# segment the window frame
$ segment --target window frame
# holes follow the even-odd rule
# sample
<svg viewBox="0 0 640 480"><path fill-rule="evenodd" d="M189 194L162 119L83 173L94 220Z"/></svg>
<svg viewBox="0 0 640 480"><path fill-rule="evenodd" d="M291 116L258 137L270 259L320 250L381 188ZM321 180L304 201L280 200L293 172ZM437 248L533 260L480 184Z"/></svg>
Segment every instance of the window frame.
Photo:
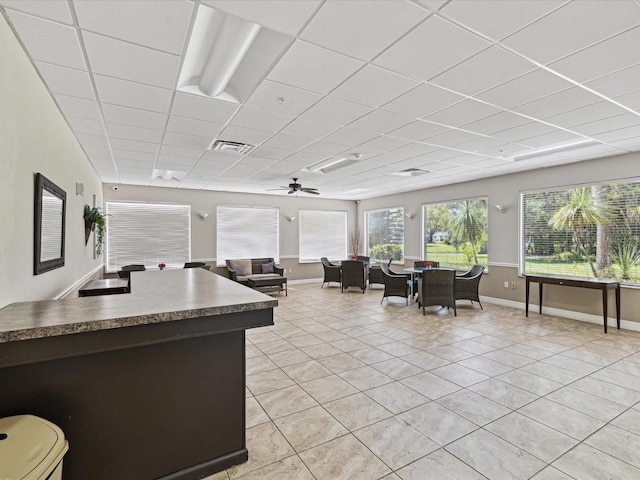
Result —
<svg viewBox="0 0 640 480"><path fill-rule="evenodd" d="M299 263L316 263L320 262L320 258L325 256L330 260L340 261L346 259L348 255L348 212L344 210L303 209L299 209L298 214L298 259ZM315 256L303 256L303 250L302 245L307 245L303 240L304 217L306 213L319 214L339 214L343 217L344 235L340 238L343 243L341 250L342 250L342 254L335 256L325 255L321 255L316 258ZM327 236L325 241L332 241L335 239Z"/></svg>

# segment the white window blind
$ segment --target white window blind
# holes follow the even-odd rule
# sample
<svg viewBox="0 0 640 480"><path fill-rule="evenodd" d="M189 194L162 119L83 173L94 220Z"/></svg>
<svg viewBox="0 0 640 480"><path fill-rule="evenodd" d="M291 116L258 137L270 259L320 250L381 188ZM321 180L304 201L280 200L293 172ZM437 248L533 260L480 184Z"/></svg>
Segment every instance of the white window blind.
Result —
<svg viewBox="0 0 640 480"><path fill-rule="evenodd" d="M62 240L62 234L64 227L62 224L63 214L63 201L59 198L52 195L43 188L41 222L41 247L40 260L42 262L58 258L64 255L61 250Z"/></svg>
<svg viewBox="0 0 640 480"><path fill-rule="evenodd" d="M398 207L371 211L367 211L365 216L366 222L367 236L366 240L367 251L372 261L384 262L391 260L403 262L404 258L403 246L404 244L404 208Z"/></svg>
<svg viewBox="0 0 640 480"><path fill-rule="evenodd" d="M273 257L275 261L279 262L279 212L278 208L262 207L241 207L217 206L217 266L224 266L226 259L268 258Z"/></svg>
<svg viewBox="0 0 640 480"><path fill-rule="evenodd" d="M322 257L326 257L331 260L341 260L347 258L347 212L341 211L299 210L299 262L317 262Z"/></svg>
<svg viewBox="0 0 640 480"><path fill-rule="evenodd" d="M123 265L136 264L143 264L149 268L154 268L163 263L170 267L181 267L191 259L191 222L190 205L106 202L107 225L106 246L107 271L118 271Z"/></svg>

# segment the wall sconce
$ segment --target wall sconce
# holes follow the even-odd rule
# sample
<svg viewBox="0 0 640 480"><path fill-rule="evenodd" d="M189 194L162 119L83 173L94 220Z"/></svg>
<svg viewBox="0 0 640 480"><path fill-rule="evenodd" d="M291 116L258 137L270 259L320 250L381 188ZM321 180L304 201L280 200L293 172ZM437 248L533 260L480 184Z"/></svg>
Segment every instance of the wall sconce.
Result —
<svg viewBox="0 0 640 480"><path fill-rule="evenodd" d="M200 212L202 213L198 213L199 217L204 221L206 220L209 214L204 212Z"/></svg>
<svg viewBox="0 0 640 480"><path fill-rule="evenodd" d="M76 195L79 196L84 196L84 183L76 183Z"/></svg>
<svg viewBox="0 0 640 480"><path fill-rule="evenodd" d="M294 216L286 216L284 217L288 220L286 221L292 222L294 221L296 217Z"/></svg>
<svg viewBox="0 0 640 480"><path fill-rule="evenodd" d="M505 205L507 204L503 205L495 205L495 208L502 213L506 213L509 207L509 205Z"/></svg>
<svg viewBox="0 0 640 480"><path fill-rule="evenodd" d="M406 213L405 216L409 219L411 220L415 218L416 214L414 213Z"/></svg>

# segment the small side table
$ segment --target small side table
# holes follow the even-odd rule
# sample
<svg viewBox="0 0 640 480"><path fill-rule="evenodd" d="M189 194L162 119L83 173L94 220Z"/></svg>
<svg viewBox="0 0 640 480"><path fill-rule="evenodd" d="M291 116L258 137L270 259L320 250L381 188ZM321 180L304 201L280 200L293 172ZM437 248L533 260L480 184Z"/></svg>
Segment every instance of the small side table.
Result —
<svg viewBox="0 0 640 480"><path fill-rule="evenodd" d="M285 296L288 296L287 283L287 278L280 276L274 276L270 277L248 277L248 286L254 289L270 287L279 287L279 291L285 291Z"/></svg>
<svg viewBox="0 0 640 480"><path fill-rule="evenodd" d="M106 295L129 293L129 283L128 279L115 278L111 279L103 279L90 281L83 285L79 291L79 297Z"/></svg>

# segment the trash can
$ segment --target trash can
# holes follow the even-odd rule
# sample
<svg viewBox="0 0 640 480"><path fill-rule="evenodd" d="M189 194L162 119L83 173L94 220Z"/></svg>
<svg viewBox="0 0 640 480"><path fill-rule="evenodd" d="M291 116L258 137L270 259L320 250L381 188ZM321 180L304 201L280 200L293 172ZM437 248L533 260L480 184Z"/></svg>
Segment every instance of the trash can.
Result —
<svg viewBox="0 0 640 480"><path fill-rule="evenodd" d="M49 421L30 415L20 415L0 419L0 479L15 480L62 480L62 460L68 449L68 444L61 429Z"/></svg>

